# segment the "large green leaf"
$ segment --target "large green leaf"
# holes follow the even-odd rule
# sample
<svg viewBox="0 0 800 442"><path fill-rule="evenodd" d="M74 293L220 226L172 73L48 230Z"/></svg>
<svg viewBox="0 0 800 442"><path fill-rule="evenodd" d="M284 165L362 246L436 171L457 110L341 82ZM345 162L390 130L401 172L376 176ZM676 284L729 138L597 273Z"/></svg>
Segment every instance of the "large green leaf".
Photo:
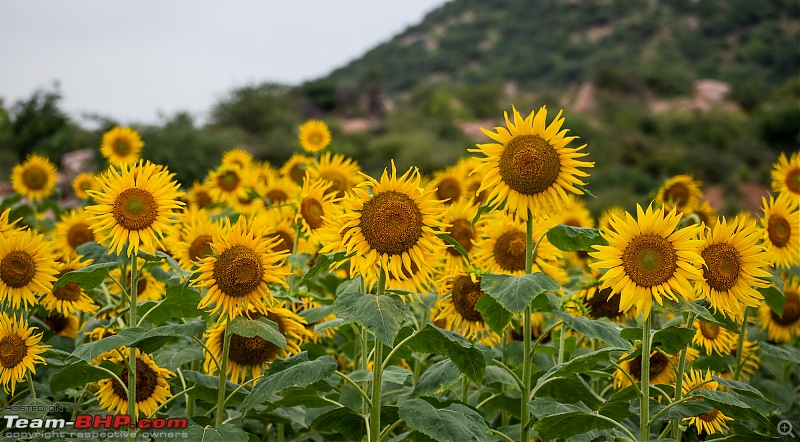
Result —
<svg viewBox="0 0 800 442"><path fill-rule="evenodd" d="M777 359L795 364L800 360L800 350L790 345L784 345L782 346L770 344L766 342L759 342L759 353L763 354L764 359Z"/></svg>
<svg viewBox="0 0 800 442"><path fill-rule="evenodd" d="M436 408L428 402L422 399L410 399L399 403L399 416L412 428L437 441L451 441L455 442L478 441L490 441L490 431L482 416L467 406L456 403L451 404L445 408Z"/></svg>
<svg viewBox="0 0 800 442"><path fill-rule="evenodd" d="M692 341L696 330L689 328L674 326L670 326L656 331L652 336L653 347L661 347L666 353L675 354L687 347Z"/></svg>
<svg viewBox="0 0 800 442"><path fill-rule="evenodd" d="M318 256L315 263L306 273L299 282L299 285L319 274L328 270L332 264L339 262L346 258L347 254L344 250L333 254L324 254Z"/></svg>
<svg viewBox="0 0 800 442"><path fill-rule="evenodd" d="M600 234L599 229L589 228L582 228L560 224L549 229L546 234L548 241L560 250L569 252L586 251L594 251L593 245L608 245L608 243Z"/></svg>
<svg viewBox="0 0 800 442"><path fill-rule="evenodd" d="M259 337L285 350L287 344L285 336L280 331L278 326L275 322L263 317L256 320L249 319L243 316L238 316L231 321L227 326L229 332L246 338L250 338Z"/></svg>
<svg viewBox="0 0 800 442"><path fill-rule="evenodd" d="M105 262L90 265L86 267L74 270L61 276L54 284L53 289L57 289L65 285L70 282L76 282L85 292L90 292L96 287L100 285L104 280L110 268L118 267L116 262Z"/></svg>
<svg viewBox="0 0 800 442"><path fill-rule="evenodd" d="M162 347L155 355L154 360L159 367L162 367L174 372L185 364L197 360L202 360L204 355L199 345L193 343L189 344L185 342L181 342Z"/></svg>
<svg viewBox="0 0 800 442"><path fill-rule="evenodd" d="M619 422L631 415L630 405L633 400L637 398L637 393L636 389L632 384L624 389L617 392L610 398L598 409L598 413Z"/></svg>
<svg viewBox="0 0 800 442"><path fill-rule="evenodd" d="M165 338L198 335L206 330L206 323L199 319L195 319L185 324L173 324L159 327L149 330L137 327L123 329L118 334L106 337L100 340L83 344L73 351L72 355L87 362L91 361L101 354L124 346L135 347L139 348L146 352L154 351L163 344Z"/></svg>
<svg viewBox="0 0 800 442"><path fill-rule="evenodd" d="M212 404L216 403L219 389L219 380L218 376L210 376L196 371L188 370L183 370L182 373L186 381L192 383L195 387L189 392L189 396L203 400ZM242 388L226 403L230 405L235 405L242 402L250 391L246 388ZM240 386L236 384L226 380L226 392L232 392Z"/></svg>
<svg viewBox="0 0 800 442"><path fill-rule="evenodd" d="M140 311L140 315L146 314L146 320L154 325L161 325L171 319L181 318L183 319L199 317L207 318L208 314L205 310L199 309L197 307L201 299L200 293L196 290L180 286L171 286L166 288L166 297L157 303L148 311Z"/></svg>
<svg viewBox="0 0 800 442"><path fill-rule="evenodd" d="M759 288L758 290L763 296L766 303L770 308L778 317L782 317L786 301L786 297L782 290L774 286L763 288Z"/></svg>
<svg viewBox="0 0 800 442"><path fill-rule="evenodd" d="M579 402L567 404L561 403L550 397L537 397L529 402L529 409L531 413L539 419L541 419L552 415L578 411L587 412L591 412L593 411L582 402Z"/></svg>
<svg viewBox="0 0 800 442"><path fill-rule="evenodd" d="M329 315L333 313L333 307L330 305L321 305L321 306L309 308L304 310L298 314L309 323L307 324L314 324L319 322Z"/></svg>
<svg viewBox="0 0 800 442"><path fill-rule="evenodd" d="M739 330L738 324L730 318L724 316L721 311L719 311L713 315L704 304L708 303L704 301L690 302L682 301L677 308L680 310L688 310L698 315L698 318L706 322L715 324L738 334Z"/></svg>
<svg viewBox="0 0 800 442"><path fill-rule="evenodd" d="M601 362L608 361L610 357L610 353L616 351L623 351L626 349L613 347L606 347L599 350L586 354L578 356L565 363L559 364L553 367L537 380L537 386L554 377L566 377L584 372L594 368Z"/></svg>
<svg viewBox="0 0 800 442"><path fill-rule="evenodd" d="M49 383L51 391L62 391L71 388L82 386L90 382L94 382L112 377L109 370L118 376L121 373L122 367L109 361L105 361L99 365L106 370L99 368L84 361L79 361L67 366L50 376Z"/></svg>
<svg viewBox="0 0 800 442"><path fill-rule="evenodd" d="M535 297L546 291L553 291L559 289L560 285L550 277L543 273L535 273L527 275L515 276L496 274L490 274L484 275L481 279L481 290L485 293L493 298L508 311L515 314L519 314L523 312L525 308L529 306Z"/></svg>
<svg viewBox="0 0 800 442"><path fill-rule="evenodd" d="M243 430L238 426L230 424L224 424L215 428L209 425L203 427L196 425L192 425L186 429L187 439L193 442L246 442L250 439L248 433Z"/></svg>
<svg viewBox="0 0 800 442"><path fill-rule="evenodd" d="M244 402L244 409L248 410L271 399L274 394L290 387L304 387L331 376L336 370L338 366L337 360L327 355L311 361L307 360L307 352L303 352L283 361L277 367L273 364L262 379L258 381L252 391Z"/></svg>
<svg viewBox="0 0 800 442"><path fill-rule="evenodd" d="M91 260L91 262L96 264L101 263L107 263L111 262L116 263L120 263L126 259L122 256L109 253L108 249L96 242L90 241L78 246L76 250L82 258L81 261Z"/></svg>
<svg viewBox="0 0 800 442"><path fill-rule="evenodd" d="M444 355L449 357L462 373L468 376L471 380L480 385L486 366L485 358L482 352L460 334L428 324L405 344L411 350L424 353Z"/></svg>
<svg viewBox="0 0 800 442"><path fill-rule="evenodd" d="M513 316L513 314L507 310L493 298L490 296L481 296L475 305L475 310L481 313L482 318L490 328L490 329L496 333L501 334L503 330L510 321Z"/></svg>
<svg viewBox="0 0 800 442"><path fill-rule="evenodd" d="M695 416L709 412L714 408L703 400L694 400L673 406L659 417L653 424L658 425L663 422ZM651 417L661 411L666 406L651 399L649 409ZM639 405L638 400L634 405L638 409Z"/></svg>
<svg viewBox="0 0 800 442"><path fill-rule="evenodd" d="M761 400L771 405L776 405L764 396L760 391L746 383L718 377L713 375L712 378L722 386L729 388L742 395L745 396Z"/></svg>
<svg viewBox="0 0 800 442"><path fill-rule="evenodd" d="M459 380L461 376L461 372L450 359L443 359L430 367L421 375L415 389L415 396L428 396L437 394L445 391Z"/></svg>
<svg viewBox="0 0 800 442"><path fill-rule="evenodd" d="M632 349L631 345L627 340L622 338L618 329L609 322L601 320L593 320L583 317L575 317L566 312L560 311L553 311L552 314L563 321L570 327L588 337L598 339L606 344L625 349L629 351Z"/></svg>
<svg viewBox="0 0 800 442"><path fill-rule="evenodd" d="M605 430L615 428L614 424L605 420L594 413L583 411L573 411L564 413L547 416L542 418L534 424L534 429L539 433L539 437L543 440L564 439L568 440L573 436L585 433L594 430Z"/></svg>
<svg viewBox="0 0 800 442"><path fill-rule="evenodd" d="M740 408L751 408L751 406L741 401L737 397L730 393L722 391L716 391L701 388L693 390L690 394L690 396L694 396L706 398L712 401Z"/></svg>
<svg viewBox="0 0 800 442"><path fill-rule="evenodd" d="M367 432L365 420L356 412L348 408L345 407L332 410L317 416L311 423L311 430L316 432L325 433L333 432L341 434L350 440L355 441L362 441L366 436Z"/></svg>
<svg viewBox="0 0 800 442"><path fill-rule="evenodd" d="M378 295L359 293L346 293L337 297L333 305L333 312L340 318L348 322L355 322L370 331L386 346L392 346L402 323L407 320L411 320L411 313L400 297L393 295Z"/></svg>

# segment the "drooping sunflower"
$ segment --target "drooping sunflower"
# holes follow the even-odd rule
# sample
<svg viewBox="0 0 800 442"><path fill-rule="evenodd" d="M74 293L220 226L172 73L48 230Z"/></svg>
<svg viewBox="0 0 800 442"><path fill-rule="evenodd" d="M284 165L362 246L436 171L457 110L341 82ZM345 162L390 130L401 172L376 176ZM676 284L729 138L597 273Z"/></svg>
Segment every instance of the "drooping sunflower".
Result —
<svg viewBox="0 0 800 442"><path fill-rule="evenodd" d="M698 207L703 196L701 188L702 184L694 180L692 175L678 175L667 180L658 191L655 198L655 203L666 205L668 211L675 207L679 213Z"/></svg>
<svg viewBox="0 0 800 442"><path fill-rule="evenodd" d="M734 419L726 416L716 409L712 409L711 411L697 416L682 419L684 424L696 427L699 434L713 434L717 432L722 432L728 427L726 422ZM682 387L683 392L686 398L693 391L699 388L702 389L714 391L719 388L718 382L712 380L710 372L706 372L705 375L699 370L692 370L688 373L686 373Z"/></svg>
<svg viewBox="0 0 800 442"><path fill-rule="evenodd" d="M652 351L650 355L649 366L650 384L664 384L669 385L675 383L676 373L672 366L678 364L678 355L667 355L658 351ZM623 354L620 358L619 364L637 383L641 383L642 361L642 355L640 354L627 360L628 354ZM618 369L615 373L614 385L616 389L623 389L631 385L630 381L627 376ZM687 347L686 358L687 362L692 362L698 357L699 353L695 348Z"/></svg>
<svg viewBox="0 0 800 442"><path fill-rule="evenodd" d="M286 161L280 169L280 176L287 178L299 185L303 183L308 169L317 161L312 157L301 154L295 153Z"/></svg>
<svg viewBox="0 0 800 442"><path fill-rule="evenodd" d="M173 377L174 373L157 365L150 355L142 353L137 347L136 351L136 377L135 408L137 415L150 416L162 404L172 396L167 379ZM98 381L99 390L95 394L101 407L117 414L127 413L128 407L128 396L120 383L113 378ZM118 376L124 385L128 387L128 370L122 358L127 362L130 349L124 346L121 350L122 356L117 351L107 359L112 362L122 366L122 371Z"/></svg>
<svg viewBox="0 0 800 442"><path fill-rule="evenodd" d="M364 181L360 168L354 159L348 158L341 154L333 154L326 152L320 159L318 163L310 164L307 169L312 180L324 179L334 184L328 191L335 192L337 198L341 198L356 186Z"/></svg>
<svg viewBox="0 0 800 442"><path fill-rule="evenodd" d="M45 360L41 355L50 346L38 344L42 337L42 333L34 334L34 328L28 326L28 320L9 315L4 312L0 312L0 380L6 393L14 394L17 383L24 382L24 378L27 372L35 373L35 364L46 364Z"/></svg>
<svg viewBox="0 0 800 442"><path fill-rule="evenodd" d="M789 277L785 279L783 289L785 297L785 302L784 309L780 317L767 305L762 305L759 310L759 316L761 328L767 330L768 337L772 341L781 343L789 341L794 337L800 336L800 281L795 277Z"/></svg>
<svg viewBox="0 0 800 442"><path fill-rule="evenodd" d="M796 204L800 201L800 152L793 152L789 158L782 152L779 157L778 161L775 163L771 172L772 180L772 191L776 193L787 192L794 196L791 200Z"/></svg>
<svg viewBox="0 0 800 442"><path fill-rule="evenodd" d="M93 313L97 311L98 307L93 301L76 282L70 281L64 285L47 293L41 298L40 303L48 312L56 312L66 316L76 312ZM62 276L70 272L86 266L86 263L76 260L71 260L66 263L57 263L58 274L56 276L56 280Z"/></svg>
<svg viewBox="0 0 800 442"><path fill-rule="evenodd" d="M21 218L13 220L10 220L10 215L11 209L7 209L0 213L0 239L2 239L12 232L20 231L24 229L15 225L19 222Z"/></svg>
<svg viewBox="0 0 800 442"><path fill-rule="evenodd" d="M517 110L513 108L514 124L509 120L508 113L504 113L507 128L497 126L494 133L482 127L481 131L497 143L478 144L476 149L469 149L470 152L479 152L486 155L473 172L486 174L478 191L489 190L489 204L497 206L505 202L505 210L516 214L522 221L527 220L529 209L535 217L556 210L567 197L567 193L584 194L580 187L586 184L578 177L588 177L587 173L578 168L594 167L594 163L577 160L589 154L580 152L586 145L569 149L567 145L578 137L566 136L568 129L560 130L564 122L561 110L551 124L546 126L547 109L543 106L536 112L523 119Z"/></svg>
<svg viewBox="0 0 800 442"><path fill-rule="evenodd" d="M166 289L166 284L153 277L149 271L143 269L144 260L138 260L139 270L137 274L137 302L148 301L159 301L165 297ZM109 272L109 276L114 278L118 282L124 285L128 292L131 286L131 273L129 269L123 279L120 268L112 268ZM108 289L111 294L118 296L123 296L123 292L117 284L112 282L108 285Z"/></svg>
<svg viewBox="0 0 800 442"><path fill-rule="evenodd" d="M464 198L459 201L449 206L444 216L444 223L450 226L443 231L459 243L471 258L476 243L480 236L485 220L481 219L473 226L472 221L477 213L478 208L471 198ZM467 260L454 248L451 246L446 249L443 261L444 268L448 270L456 270L461 269L467 264Z"/></svg>
<svg viewBox="0 0 800 442"><path fill-rule="evenodd" d="M194 285L208 290L197 308L205 308L213 306L212 312L221 311L232 317L240 313L242 308L253 306L256 310L264 312L267 306L276 303L266 283L277 283L289 287L282 279L286 274L280 270L282 260L288 256L288 252L270 252L269 249L277 244L277 240L267 241L241 216L233 227L227 218L222 232L214 236L211 246L215 254L202 259L198 271L202 274L194 281Z"/></svg>
<svg viewBox="0 0 800 442"><path fill-rule="evenodd" d="M253 163L253 159L252 154L240 148L235 148L224 152L221 161L221 165L233 165L242 169L249 169Z"/></svg>
<svg viewBox="0 0 800 442"><path fill-rule="evenodd" d="M314 182L309 179L303 180L303 186L300 193L298 211L294 222L302 224L302 233L313 243L317 243L318 239L316 233L325 223L323 217L331 215L331 209L335 195L327 190L332 187L332 183L321 180Z"/></svg>
<svg viewBox="0 0 800 442"><path fill-rule="evenodd" d="M525 274L526 256L526 226L520 221L505 213L495 212L486 217L486 223L480 239L475 243L475 261L480 267L492 272L520 276ZM543 272L560 283L566 283L568 278L560 259L564 253L551 244L545 237L538 246L533 264L533 272ZM533 238L541 238L549 228L553 226L551 218L547 220L537 220L533 227Z"/></svg>
<svg viewBox="0 0 800 442"><path fill-rule="evenodd" d="M72 183L72 188L75 195L79 198L84 200L90 197L87 191L92 190L100 190L96 182L95 174L86 172L77 175Z"/></svg>
<svg viewBox="0 0 800 442"><path fill-rule="evenodd" d="M88 206L87 210L93 223L90 227L96 233L105 235L103 239L110 242L109 249L120 255L127 242L126 255L136 254L140 250L154 255L157 246L164 249L162 241L171 223L172 211L181 207L183 203L177 199L183 194L178 190L179 185L172 180L174 175L149 162L138 162L133 165L123 164L119 173L112 168L98 178L103 191L88 191L98 205Z"/></svg>
<svg viewBox="0 0 800 442"><path fill-rule="evenodd" d="M330 144L332 137L329 129L326 123L320 120L308 120L299 127L299 141L301 146L306 152L313 153L319 152Z"/></svg>
<svg viewBox="0 0 800 442"><path fill-rule="evenodd" d="M782 192L776 197L770 196L769 200L762 198L763 215L761 223L765 230L764 235L764 244L770 263L778 267L789 267L800 264L800 207L791 201L794 196L788 192Z"/></svg>
<svg viewBox="0 0 800 442"><path fill-rule="evenodd" d="M704 242L698 250L705 263L703 267L703 279L698 282L698 289L710 303L715 312L719 310L740 320L746 306L757 307L763 298L756 288L769 286L769 282L759 278L768 278L772 275L766 270L769 264L766 254L759 242L763 234L753 220L748 225L744 219L737 219L729 225L723 217L713 228L703 229Z"/></svg>
<svg viewBox="0 0 800 442"><path fill-rule="evenodd" d="M78 331L81 327L78 316L74 314L61 315L63 314L57 312L46 315L39 319L46 324L50 331L59 336L63 336L68 338L75 339L77 336Z"/></svg>
<svg viewBox="0 0 800 442"><path fill-rule="evenodd" d="M254 320L264 317L276 323L280 332L286 339L286 348L282 349L274 344L258 336L248 338L234 333L231 336L227 372L228 379L235 384L248 378L248 372L253 378L260 375L274 359L280 356L285 357L299 353L303 344L312 338L311 332L306 329L307 322L291 311L281 306L267 308L263 313L251 308L245 313L247 317ZM219 322L205 332L207 348L212 354L206 353L204 365L205 372L209 374L218 373L219 370L214 362L214 357L218 361L222 360L223 341L225 332L225 322Z"/></svg>
<svg viewBox="0 0 800 442"><path fill-rule="evenodd" d="M627 213L625 220L614 216L610 222L616 232L601 231L602 236L609 242L608 246L593 245L596 251L589 254L599 261L590 264L593 268L608 269L602 278L602 288L609 288L621 294L620 310L626 312L635 306L637 316L641 311L647 319L654 299L661 306L663 297L675 300L694 294L693 281L701 280L703 274L700 267L704 261L696 250L703 241L696 238L700 230L700 226L689 226L675 230L682 216L674 210L665 214L663 207L654 211L651 205L646 211L637 205L637 220Z"/></svg>
<svg viewBox="0 0 800 442"><path fill-rule="evenodd" d="M167 238L168 245L172 255L178 262L183 269L191 269L195 266L204 258L212 256L211 244L215 235L219 235L222 228L220 224L212 219L209 212L204 209L196 208L196 206L190 206L185 210L178 235L173 235Z"/></svg>
<svg viewBox="0 0 800 442"><path fill-rule="evenodd" d="M23 196L35 201L42 200L50 196L56 184L57 173L56 168L46 157L36 154L30 154L23 163L14 166L11 173L11 182L13 190Z"/></svg>
<svg viewBox="0 0 800 442"><path fill-rule="evenodd" d="M79 257L77 250L79 246L88 242L94 241L96 237L95 233L91 227L92 223L89 219L87 214L82 208L78 208L62 215L62 218L55 224L54 231L52 235L52 241L55 249L61 252L64 257L70 259L74 259Z"/></svg>
<svg viewBox="0 0 800 442"><path fill-rule="evenodd" d="M692 342L695 345L703 349L708 356L714 353L724 356L730 353L732 346L736 346L737 334L721 327L716 324L710 323L700 320L696 320L693 325L695 332Z"/></svg>
<svg viewBox="0 0 800 442"><path fill-rule="evenodd" d="M139 160L142 148L144 144L138 132L130 127L115 127L103 135L100 150L101 155L112 165L119 167L125 164L132 164Z"/></svg>
<svg viewBox="0 0 800 442"><path fill-rule="evenodd" d="M481 313L475 309L476 303L484 294L480 287L481 277L474 274L461 271L455 271L443 277L436 283L439 288L438 314L432 317L432 321L444 321L444 328L458 332L466 338L488 344L500 342L500 336L493 332L483 318Z"/></svg>
<svg viewBox="0 0 800 442"><path fill-rule="evenodd" d="M15 310L21 306L25 309L36 303L36 294L43 294L51 292L57 271L55 262L56 256L49 243L42 235L27 230L10 232L0 243L0 302L8 302Z"/></svg>
<svg viewBox="0 0 800 442"><path fill-rule="evenodd" d="M408 279L407 275L413 271L412 260L420 269L430 266L443 252L443 245L435 235L437 229L445 228L442 218L445 210L429 191L425 193L420 187L420 175L417 169L411 168L399 178L392 160L391 177L385 169L379 181L369 177L342 200L344 212L337 220L325 218L337 226L342 237L341 242L329 243L321 250L328 251L346 250L348 254L354 254L350 259L351 269L362 275L373 272L377 265L393 278L400 280ZM372 193L366 191L371 186Z"/></svg>

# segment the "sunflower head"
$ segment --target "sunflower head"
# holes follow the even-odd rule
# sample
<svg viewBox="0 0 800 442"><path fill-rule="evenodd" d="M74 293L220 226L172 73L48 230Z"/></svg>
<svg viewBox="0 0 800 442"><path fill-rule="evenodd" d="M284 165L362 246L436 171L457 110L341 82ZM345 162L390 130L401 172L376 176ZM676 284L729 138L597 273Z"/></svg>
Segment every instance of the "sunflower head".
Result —
<svg viewBox="0 0 800 442"><path fill-rule="evenodd" d="M84 200L89 198L89 194L87 192L90 190L98 190L95 175L92 173L85 172L77 175L72 183L72 188L75 195L79 198Z"/></svg>
<svg viewBox="0 0 800 442"><path fill-rule="evenodd" d="M716 409L712 410L694 417L683 419L683 423L688 425L695 426L700 434L706 433L710 435L719 432L723 432L727 427L726 421L734 420L726 416ZM718 389L719 385L716 381L712 380L710 372L703 373L697 370L692 370L688 373L686 373L682 388L685 396L698 389L702 389L714 391Z"/></svg>
<svg viewBox="0 0 800 442"><path fill-rule="evenodd" d="M308 169L317 161L312 157L301 154L295 153L284 163L280 170L280 176L289 179L299 185L303 183Z"/></svg>
<svg viewBox="0 0 800 442"><path fill-rule="evenodd" d="M149 416L172 395L167 380L175 375L172 372L157 365L150 355L142 353L136 348L136 377L135 408L137 415ZM118 414L126 413L128 408L128 396L125 389L116 379L105 379L98 382L99 389L96 394L100 407ZM108 360L124 367L118 377L127 388L128 383L128 369L123 362L128 360L129 348L124 346L120 354L115 352Z"/></svg>
<svg viewBox="0 0 800 442"><path fill-rule="evenodd" d="M698 206L702 197L701 183L694 180L691 175L679 175L667 180L658 191L655 199L655 203L667 205L668 208L675 208L679 211L691 210Z"/></svg>
<svg viewBox="0 0 800 442"><path fill-rule="evenodd" d="M253 159L252 155L248 152L239 148L235 148L237 149L232 149L225 152L222 157L221 164L226 165L232 165L241 169L249 169L253 163Z"/></svg>
<svg viewBox="0 0 800 442"><path fill-rule="evenodd" d="M43 296L40 302L43 307L49 312L55 312L65 316L69 315L76 312L93 313L98 310L98 306L94 302L75 281L71 281L51 291ZM57 263L58 272L56 279L72 271L85 267L86 263L74 259L64 263Z"/></svg>
<svg viewBox="0 0 800 442"><path fill-rule="evenodd" d="M439 313L432 317L432 321L444 321L443 327L457 332L470 339L478 340L485 343L499 342L500 338L496 333L492 332L484 320L480 312L475 309L478 300L485 295L480 286L481 278L475 274L456 271L442 278L437 284L440 288L439 293L439 300L436 309Z"/></svg>
<svg viewBox="0 0 800 442"><path fill-rule="evenodd" d="M41 355L49 346L39 344L43 333L34 334L34 328L28 326L27 320L8 315L3 311L0 315L0 380L6 393L14 394L16 384L23 381L28 370L35 374L35 364L46 364L45 360Z"/></svg>
<svg viewBox="0 0 800 442"><path fill-rule="evenodd" d="M787 192L795 196L793 200L797 204L800 200L800 152L793 152L790 157L787 158L786 154L782 152L779 157L778 161L775 163L771 172L772 180L772 190L776 193Z"/></svg>
<svg viewBox="0 0 800 442"><path fill-rule="evenodd" d="M140 153L144 144L138 132L129 127L115 127L103 135L100 151L103 157L107 159L110 164L118 167L127 164L131 164L139 160Z"/></svg>
<svg viewBox="0 0 800 442"><path fill-rule="evenodd" d="M207 208L215 202L210 190L206 184L195 182L187 192L189 204L199 208Z"/></svg>
<svg viewBox="0 0 800 442"><path fill-rule="evenodd" d="M11 180L12 188L18 193L35 201L44 199L50 196L55 187L57 175L56 168L46 157L36 154L30 154L23 163L15 165L11 173Z"/></svg>
<svg viewBox="0 0 800 442"><path fill-rule="evenodd" d="M56 249L60 251L65 258L74 259L79 257L77 250L78 247L88 242L95 241L97 236L91 227L92 223L89 219L87 214L81 207L69 212L63 213L61 218L55 225L54 231L52 235L52 241Z"/></svg>
<svg viewBox="0 0 800 442"><path fill-rule="evenodd" d="M21 306L26 309L36 303L35 295L50 292L56 279L56 256L50 245L42 235L27 230L11 232L0 243L0 302L7 302L6 308L10 306L16 309Z"/></svg>
<svg viewBox="0 0 800 442"><path fill-rule="evenodd" d="M306 152L313 153L319 152L330 144L331 140L331 134L326 122L319 120L309 120L302 124L299 129L299 141L301 146Z"/></svg>
<svg viewBox="0 0 800 442"><path fill-rule="evenodd" d="M795 337L800 336L800 280L796 277L787 277L784 282L783 290L785 297L784 309L781 315L776 314L770 307L765 304L760 307L759 312L759 316L761 328L766 330L770 340L776 342L787 342Z"/></svg>
<svg viewBox="0 0 800 442"><path fill-rule="evenodd" d="M333 154L326 152L321 157L318 163L313 163L307 166L307 170L313 180L323 179L332 183L332 187L327 190L335 194L337 198L341 198L347 193L351 191L355 186L364 181L364 177L361 173L361 169L357 163L352 159L348 158L341 154Z"/></svg>
<svg viewBox="0 0 800 442"><path fill-rule="evenodd" d="M792 200L797 198L788 192L782 192L776 197L770 196L769 200L762 198L763 212L761 223L764 230L764 243L770 262L774 265L780 267L789 267L800 264L800 207Z"/></svg>

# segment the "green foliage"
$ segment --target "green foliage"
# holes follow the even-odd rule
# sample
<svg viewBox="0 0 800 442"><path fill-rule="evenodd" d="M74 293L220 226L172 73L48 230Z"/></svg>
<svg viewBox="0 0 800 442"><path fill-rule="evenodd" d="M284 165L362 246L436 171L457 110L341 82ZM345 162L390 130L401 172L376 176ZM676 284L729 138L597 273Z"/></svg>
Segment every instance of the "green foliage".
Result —
<svg viewBox="0 0 800 442"><path fill-rule="evenodd" d="M549 242L556 247L563 251L573 252L578 251L594 251L593 245L608 245L607 241L601 237L597 229L575 227L560 224L548 230L546 234Z"/></svg>
<svg viewBox="0 0 800 442"><path fill-rule="evenodd" d="M399 415L410 427L437 441L449 441L453 442L468 441L489 441L489 429L481 415L465 405L455 403L443 408L438 408L423 399L410 399L399 403Z"/></svg>
<svg viewBox="0 0 800 442"><path fill-rule="evenodd" d="M376 336L385 345L392 346L403 321L410 320L410 312L401 299L395 295L385 295L377 296L372 294L354 293L345 293L335 299L333 306L333 310L336 315L347 322L354 322L364 327Z"/></svg>
<svg viewBox="0 0 800 442"><path fill-rule="evenodd" d="M63 368L51 376L49 381L50 389L54 391L59 391L74 387L82 386L90 382L94 382L112 377L111 373L118 375L122 372L122 367L109 361L105 361L98 367L90 364L85 361L78 361Z"/></svg>
<svg viewBox="0 0 800 442"><path fill-rule="evenodd" d="M494 299L504 308L509 312L517 314L522 313L524 309L530 305L534 298L547 291L551 291L558 290L561 286L554 280L542 272L520 276L514 276L499 274L490 274L484 275L481 279L481 290Z"/></svg>
<svg viewBox="0 0 800 442"><path fill-rule="evenodd" d="M273 364L262 379L258 381L253 389L244 402L244 408L247 410L270 400L274 394L290 387L304 387L328 377L336 371L337 363L335 359L327 356L313 360L309 360L306 351L287 359L283 364Z"/></svg>

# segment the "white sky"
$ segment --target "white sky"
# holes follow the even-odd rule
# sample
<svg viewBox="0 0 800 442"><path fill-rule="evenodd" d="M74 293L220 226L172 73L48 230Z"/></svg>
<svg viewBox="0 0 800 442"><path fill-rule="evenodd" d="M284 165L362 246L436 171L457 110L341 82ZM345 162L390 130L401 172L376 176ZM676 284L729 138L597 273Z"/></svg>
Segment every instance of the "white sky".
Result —
<svg viewBox="0 0 800 442"><path fill-rule="evenodd" d="M443 4L445 0L370 1L366 0L198 0L194 1L164 0L1 0L0 5L0 95L8 108L17 100L30 97L36 88L49 88L58 80L63 96L62 107L78 120L86 112L110 116L123 124L160 122L160 114L169 115L185 109L203 121L214 103L235 87L267 81L295 84L322 76L420 21L426 13Z"/></svg>

